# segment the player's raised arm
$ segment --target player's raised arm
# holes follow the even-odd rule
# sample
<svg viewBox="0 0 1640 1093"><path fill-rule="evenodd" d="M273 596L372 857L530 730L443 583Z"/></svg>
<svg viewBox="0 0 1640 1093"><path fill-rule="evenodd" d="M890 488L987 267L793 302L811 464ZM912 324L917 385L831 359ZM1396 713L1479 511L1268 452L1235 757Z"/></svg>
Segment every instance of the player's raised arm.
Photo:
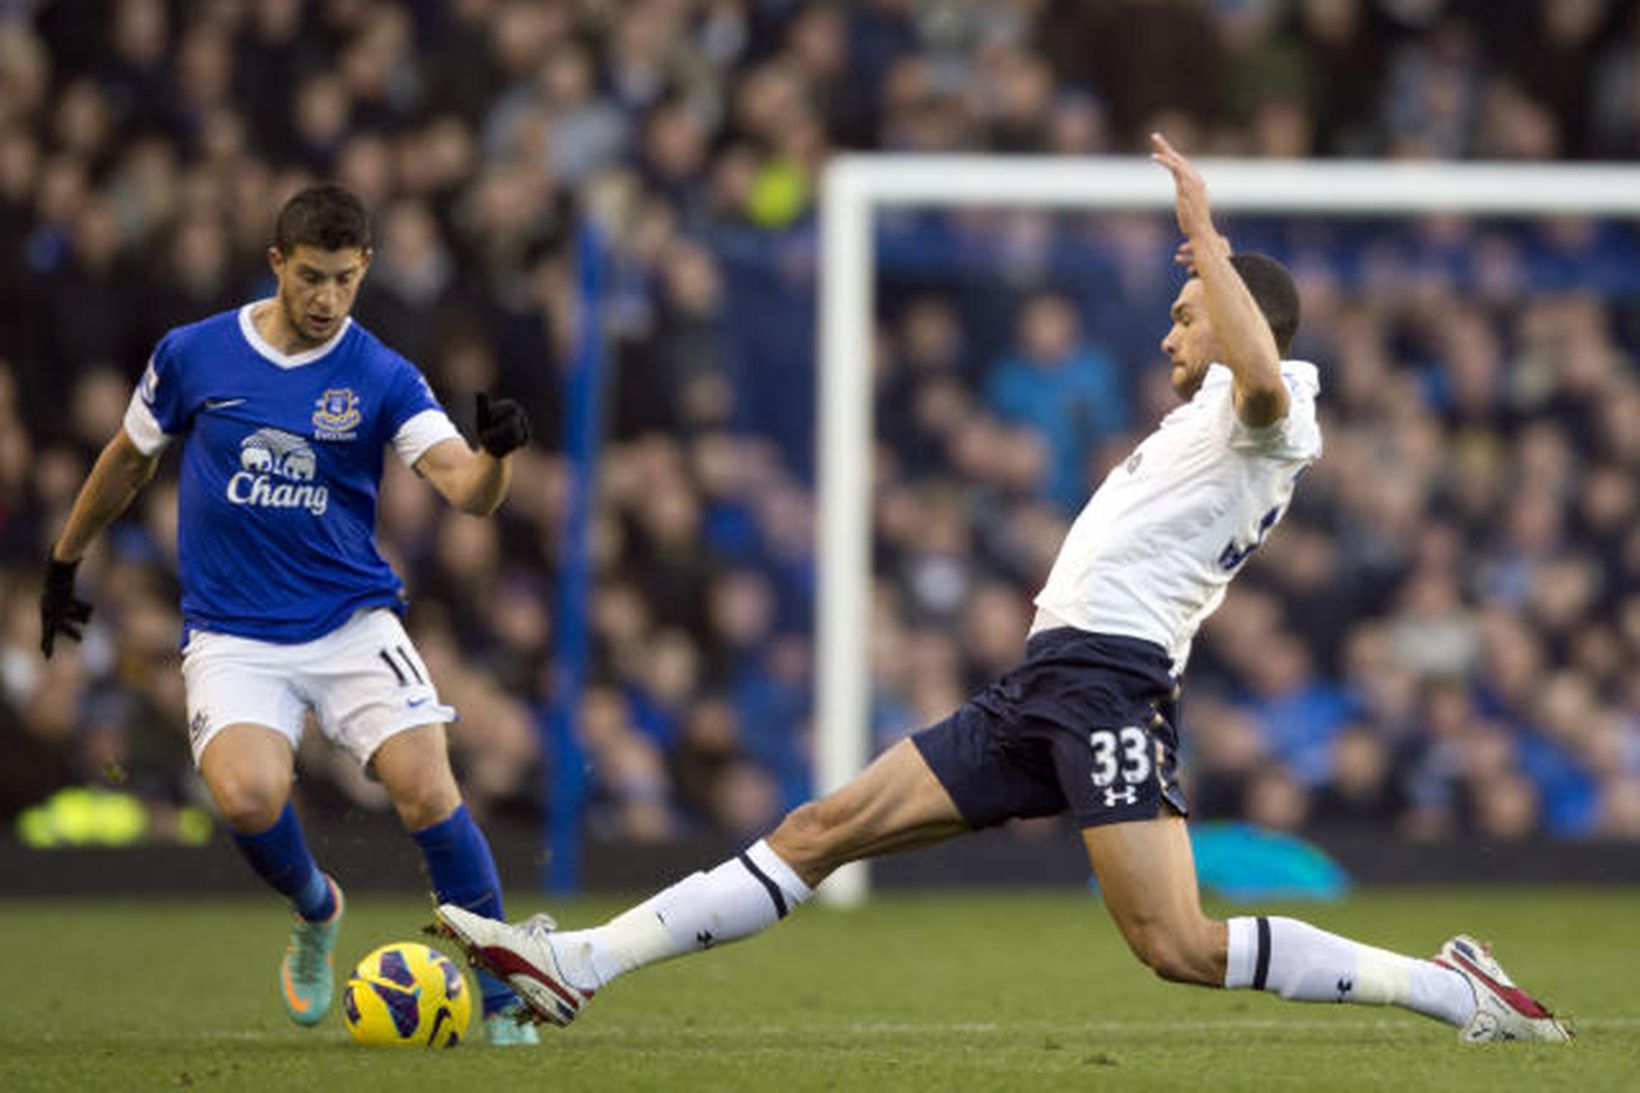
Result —
<svg viewBox="0 0 1640 1093"><path fill-rule="evenodd" d="M78 641L91 613L91 605L74 595L74 576L83 555L98 534L127 509L143 485L153 478L161 453L144 454L122 427L103 450L77 495L63 530L48 555L45 586L41 598L41 650L48 659L52 654L56 635L60 633Z"/></svg>
<svg viewBox="0 0 1640 1093"><path fill-rule="evenodd" d="M515 450L528 444L531 438L530 422L521 405L510 399L491 399L481 392L478 397L476 420L480 450L474 452L464 441L452 438L433 445L413 465L451 505L475 515L490 515L505 497L510 481L510 465L507 457Z"/></svg>
<svg viewBox="0 0 1640 1093"><path fill-rule="evenodd" d="M1279 422L1287 413L1289 397L1280 373L1280 351L1271 326L1232 263L1230 242L1213 227L1205 182L1189 160L1170 145L1160 133L1152 133L1152 158L1172 174L1176 191L1176 216L1186 239L1175 260L1192 268L1202 285L1204 300L1223 362L1234 375L1234 399L1238 418L1246 425L1257 428Z"/></svg>

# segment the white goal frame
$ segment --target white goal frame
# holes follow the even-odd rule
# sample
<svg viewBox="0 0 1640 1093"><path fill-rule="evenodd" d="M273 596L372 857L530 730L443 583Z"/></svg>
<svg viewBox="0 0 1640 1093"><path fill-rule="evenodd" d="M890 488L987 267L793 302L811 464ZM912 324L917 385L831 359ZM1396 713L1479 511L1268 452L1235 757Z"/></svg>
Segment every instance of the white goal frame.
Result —
<svg viewBox="0 0 1640 1093"><path fill-rule="evenodd" d="M1099 210L1171 210L1174 192L1168 173L1145 157L1116 158L866 155L835 156L827 165L821 186L818 317L818 577L815 789L818 796L833 791L862 769L869 756L870 465L874 433L871 366L875 277L874 226L879 208L964 205ZM1400 216L1447 212L1481 216L1640 216L1640 168L1616 166L1465 164L1207 159L1199 161L1216 212ZM869 896L870 878L865 862L839 869L819 893L832 906L857 906Z"/></svg>

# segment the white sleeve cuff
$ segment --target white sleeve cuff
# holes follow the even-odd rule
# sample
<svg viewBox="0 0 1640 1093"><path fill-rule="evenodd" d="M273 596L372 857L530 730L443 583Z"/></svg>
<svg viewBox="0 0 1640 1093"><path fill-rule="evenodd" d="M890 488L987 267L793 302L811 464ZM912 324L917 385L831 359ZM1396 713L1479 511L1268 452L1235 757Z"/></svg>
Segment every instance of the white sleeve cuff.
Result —
<svg viewBox="0 0 1640 1093"><path fill-rule="evenodd" d="M152 456L163 450L173 438L165 432L139 392L133 393L123 420L123 428L139 452L146 456Z"/></svg>
<svg viewBox="0 0 1640 1093"><path fill-rule="evenodd" d="M413 468L416 462L434 445L448 439L459 439L461 435L444 411L436 409L426 409L403 422L392 441L395 450L406 466Z"/></svg>

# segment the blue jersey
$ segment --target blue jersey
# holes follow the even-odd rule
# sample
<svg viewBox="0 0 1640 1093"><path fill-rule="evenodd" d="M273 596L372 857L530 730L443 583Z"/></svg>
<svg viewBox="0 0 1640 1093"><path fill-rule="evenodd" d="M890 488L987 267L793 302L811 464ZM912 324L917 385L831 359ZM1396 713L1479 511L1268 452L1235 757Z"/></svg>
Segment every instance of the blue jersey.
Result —
<svg viewBox="0 0 1640 1093"><path fill-rule="evenodd" d="M411 464L434 443L457 434L417 368L349 319L331 340L303 354L283 355L258 335L248 306L168 331L157 347L127 411L125 428L140 451L153 455L172 438L184 437L179 496L179 562L184 627L282 643L306 642L332 631L361 608L402 604L402 584L373 541L377 498L387 444Z"/></svg>

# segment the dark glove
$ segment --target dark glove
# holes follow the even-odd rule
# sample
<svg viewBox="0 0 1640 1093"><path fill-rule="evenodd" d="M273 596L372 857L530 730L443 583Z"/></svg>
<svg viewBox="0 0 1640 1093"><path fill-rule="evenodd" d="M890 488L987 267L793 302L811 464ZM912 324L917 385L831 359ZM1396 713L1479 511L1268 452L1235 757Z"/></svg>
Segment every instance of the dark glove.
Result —
<svg viewBox="0 0 1640 1093"><path fill-rule="evenodd" d="M92 605L74 595L74 583L79 561L63 562L48 558L48 568L40 601L41 623L41 650L48 660L53 654L55 637L59 632L79 642L82 638L82 627L91 617Z"/></svg>
<svg viewBox="0 0 1640 1093"><path fill-rule="evenodd" d="M522 406L515 400L503 398L492 401L487 394L480 392L477 396L476 424L480 446L492 456L498 459L529 443L531 439L530 422Z"/></svg>

